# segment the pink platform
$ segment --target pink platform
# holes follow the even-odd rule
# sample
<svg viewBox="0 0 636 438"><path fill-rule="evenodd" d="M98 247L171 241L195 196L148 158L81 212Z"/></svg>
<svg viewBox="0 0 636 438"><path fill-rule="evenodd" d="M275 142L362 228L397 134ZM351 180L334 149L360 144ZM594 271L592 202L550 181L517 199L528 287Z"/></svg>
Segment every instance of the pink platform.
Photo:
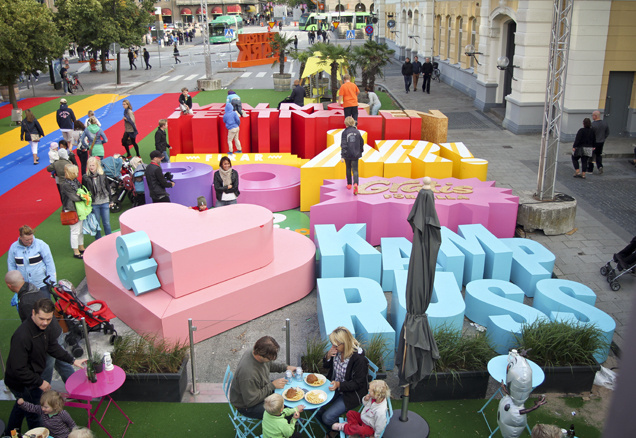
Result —
<svg viewBox="0 0 636 438"><path fill-rule="evenodd" d="M262 206L273 212L283 211L300 207L300 168L274 164L250 164L233 166L239 174L239 182L240 195L238 202L242 204L253 204Z"/></svg>
<svg viewBox="0 0 636 438"><path fill-rule="evenodd" d="M214 321L197 330L197 341L205 339L301 299L312 291L315 283L314 270L315 245L307 237L289 230L273 229L273 214L265 208L253 205L233 205L200 213L175 204L154 204L130 210L139 212L128 217L124 214L120 218L123 234L139 230L145 230L153 245L153 256L159 265L157 272L163 287L137 297L122 286L117 275L115 240L120 233L114 233L95 242L88 247L84 258L88 287L94 298L106 301L115 314L138 333L157 333L166 338L184 340L188 338L187 319ZM165 278L174 279L173 283L164 284Z"/></svg>
<svg viewBox="0 0 636 438"><path fill-rule="evenodd" d="M422 179L413 179L401 177L387 178L372 177L374 178L360 178L360 195L354 196L351 190L346 190L346 180L325 180L321 188L320 203L312 206L310 212L311 234L313 239L314 226L318 224L334 224L338 230L346 224L359 223L367 223L367 241L374 246L379 245L382 237L405 237L412 240L413 231L406 220L422 183ZM512 189L494 187L495 181L481 181L476 178L465 179L448 178L444 179L433 179L436 208L440 223L456 233L458 225L480 223L499 238L514 237L519 198L512 195Z"/></svg>

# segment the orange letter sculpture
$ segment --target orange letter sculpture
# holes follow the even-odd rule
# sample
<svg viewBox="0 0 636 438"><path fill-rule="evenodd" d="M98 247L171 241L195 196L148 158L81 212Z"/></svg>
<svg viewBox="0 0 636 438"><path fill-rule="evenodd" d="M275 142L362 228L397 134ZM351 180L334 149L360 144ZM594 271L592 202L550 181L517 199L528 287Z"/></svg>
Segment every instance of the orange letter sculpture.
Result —
<svg viewBox="0 0 636 438"><path fill-rule="evenodd" d="M274 33L256 33L252 34L239 34L237 44L239 51L237 62L228 62L228 67L233 68L242 68L251 66L271 64L278 58L271 55L272 51L270 42L274 37Z"/></svg>

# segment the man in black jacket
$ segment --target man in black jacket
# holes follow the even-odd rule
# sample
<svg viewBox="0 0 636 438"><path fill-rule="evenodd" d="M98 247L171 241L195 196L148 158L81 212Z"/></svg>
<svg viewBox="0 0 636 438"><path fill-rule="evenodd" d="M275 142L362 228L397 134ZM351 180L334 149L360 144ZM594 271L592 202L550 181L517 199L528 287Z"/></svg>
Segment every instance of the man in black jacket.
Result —
<svg viewBox="0 0 636 438"><path fill-rule="evenodd" d="M431 62L431 58L427 57L424 64L422 65L423 81L422 87L422 91L430 95L430 84L433 71L433 66Z"/></svg>
<svg viewBox="0 0 636 438"><path fill-rule="evenodd" d="M289 98L292 101L297 105L302 107L304 104L305 90L300 84L300 82L297 78L294 82L294 87L291 94Z"/></svg>
<svg viewBox="0 0 636 438"><path fill-rule="evenodd" d="M414 57L414 62L412 63L413 69L413 91L417 91L418 82L420 73L421 73L422 63L420 62L419 61L417 56Z"/></svg>
<svg viewBox="0 0 636 438"><path fill-rule="evenodd" d="M59 345L51 323L54 317L54 305L50 299L41 299L35 302L30 317L22 323L14 333L11 339L9 355L7 360L4 381L6 385L17 399L21 398L29 402L37 405L43 392L51 389L50 383L41 377L46 364L47 353L61 360L80 368L86 360L74 360L72 356ZM39 415L34 413L26 413L15 402L3 435L9 436L11 430L20 429L25 415L30 429L41 426L41 420Z"/></svg>
<svg viewBox="0 0 636 438"><path fill-rule="evenodd" d="M72 144L72 133L74 129L74 123L76 118L72 109L68 108L67 101L64 97L60 101L60 106L56 113L56 120L64 139L68 144Z"/></svg>
<svg viewBox="0 0 636 438"><path fill-rule="evenodd" d="M164 202L171 202L168 194L165 189L170 187L174 187L175 182L167 181L164 175L160 164L163 158L163 153L157 150L153 150L150 154L151 163L147 167L145 171L145 175L149 190L149 193L153 203Z"/></svg>
<svg viewBox="0 0 636 438"><path fill-rule="evenodd" d="M402 66L402 74L404 77L405 88L407 95L409 92L409 90L412 83L413 75L413 66L410 61L410 58L406 58L405 62Z"/></svg>
<svg viewBox="0 0 636 438"><path fill-rule="evenodd" d="M169 163L170 161L170 154L169 150L170 146L167 142L167 136L166 132L167 120L162 118L158 123L158 128L155 134L155 149L163 153L163 157L162 162Z"/></svg>

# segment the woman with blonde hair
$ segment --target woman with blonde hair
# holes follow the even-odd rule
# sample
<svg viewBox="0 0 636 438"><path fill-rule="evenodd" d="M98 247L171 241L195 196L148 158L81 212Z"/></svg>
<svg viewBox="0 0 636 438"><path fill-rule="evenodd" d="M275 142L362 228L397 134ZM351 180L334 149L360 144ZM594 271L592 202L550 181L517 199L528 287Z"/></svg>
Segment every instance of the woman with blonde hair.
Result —
<svg viewBox="0 0 636 438"><path fill-rule="evenodd" d="M125 130L124 135L122 140L122 144L126 150L127 155L126 158L130 159L132 156L129 150L129 143L133 145L137 156L140 156L139 147L136 141L136 136L138 135L138 131L136 127L135 118L132 107L128 99L123 99L122 104L124 111L123 118L125 126Z"/></svg>
<svg viewBox="0 0 636 438"><path fill-rule="evenodd" d="M347 328L342 326L336 328L328 337L332 345L323 360L323 367L328 369L327 379L331 380L330 391L336 391L330 404L321 409L321 419L324 425L330 430L334 424L339 422L339 416L346 412L354 409L361 404L364 397L367 393L368 362L360 345ZM339 432L331 431L330 436L336 436Z"/></svg>
<svg viewBox="0 0 636 438"><path fill-rule="evenodd" d="M30 142L31 151L33 155L33 164L36 165L39 163L38 148L40 138L44 136L44 134L41 126L33 114L30 109L25 109L24 114L25 118L22 120L21 125L20 141L26 141Z"/></svg>
<svg viewBox="0 0 636 438"><path fill-rule="evenodd" d="M108 140L103 130L99 126L94 116L88 119L86 128L79 139L79 144L84 144L85 138L88 145L88 149L90 156L96 156L103 160L105 152L103 144L109 141Z"/></svg>
<svg viewBox="0 0 636 438"><path fill-rule="evenodd" d="M85 200L76 193L81 185L78 179L78 167L71 164L67 164L64 169L64 179L60 186L62 201L62 207L64 212L77 211L76 202ZM70 225L70 243L74 253L74 257L82 260L84 251L83 230L83 220L79 220L76 224Z"/></svg>
<svg viewBox="0 0 636 438"><path fill-rule="evenodd" d="M87 164L87 171L82 180L83 184L87 187L91 194L93 211L99 223L101 218L101 221L105 236L111 234L110 217L109 219L111 203L107 180L101 165L101 161L96 157L89 157ZM99 228L96 232L96 240L102 237Z"/></svg>

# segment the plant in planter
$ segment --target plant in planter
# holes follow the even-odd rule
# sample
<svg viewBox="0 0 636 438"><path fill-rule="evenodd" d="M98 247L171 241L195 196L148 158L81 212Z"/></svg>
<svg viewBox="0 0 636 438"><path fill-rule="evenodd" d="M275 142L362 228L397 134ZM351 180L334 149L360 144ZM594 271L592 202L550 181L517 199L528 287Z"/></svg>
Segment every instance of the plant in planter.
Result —
<svg viewBox="0 0 636 438"><path fill-rule="evenodd" d="M546 376L543 384L538 387L541 392L578 392L589 391L592 386L595 373L601 368L594 357L594 353L608 347L602 331L593 324L572 323L560 321L551 321L544 319L524 325L520 335L516 337L516 348L520 350L527 349L527 358L538 364L544 371Z"/></svg>
<svg viewBox="0 0 636 438"><path fill-rule="evenodd" d="M325 374L322 364L323 359L328 349L329 342L328 340L324 340L318 337L311 338L308 338L306 342L307 348L305 354L301 356L301 367L305 372Z"/></svg>
<svg viewBox="0 0 636 438"><path fill-rule="evenodd" d="M101 373L103 370L103 363L102 358L97 352L93 353L92 357L90 361L91 364L95 373Z"/></svg>
<svg viewBox="0 0 636 438"><path fill-rule="evenodd" d="M278 33L274 33L273 37L270 41L270 46L272 50L271 56L275 57L275 60L272 65L272 69L279 65L279 73L273 75L274 79L275 91L286 91L290 89L291 81L291 74L284 72L285 66L286 56L288 49L293 43L293 38L284 36L284 34Z"/></svg>
<svg viewBox="0 0 636 438"><path fill-rule="evenodd" d="M114 345L114 349L111 354L114 365L120 366L126 373L126 382L115 394L120 401L165 401L180 402L187 383L187 374L186 370L188 347L187 343L171 342L152 334L138 336L132 333L116 338Z"/></svg>
<svg viewBox="0 0 636 438"><path fill-rule="evenodd" d="M478 333L474 335L463 334L459 331L446 326L442 326L434 331L434 337L437 343L440 357L436 363L433 373L410 390L411 401L423 401L476 398L485 398L489 376L487 369L487 365L490 359L497 355L489 345L487 335L482 333Z"/></svg>
<svg viewBox="0 0 636 438"><path fill-rule="evenodd" d="M375 334L367 341L359 341L364 351L366 357L378 367L378 379L382 379L386 378L386 373L382 372L384 369L385 356L389 353L389 349L386 338L379 334Z"/></svg>

